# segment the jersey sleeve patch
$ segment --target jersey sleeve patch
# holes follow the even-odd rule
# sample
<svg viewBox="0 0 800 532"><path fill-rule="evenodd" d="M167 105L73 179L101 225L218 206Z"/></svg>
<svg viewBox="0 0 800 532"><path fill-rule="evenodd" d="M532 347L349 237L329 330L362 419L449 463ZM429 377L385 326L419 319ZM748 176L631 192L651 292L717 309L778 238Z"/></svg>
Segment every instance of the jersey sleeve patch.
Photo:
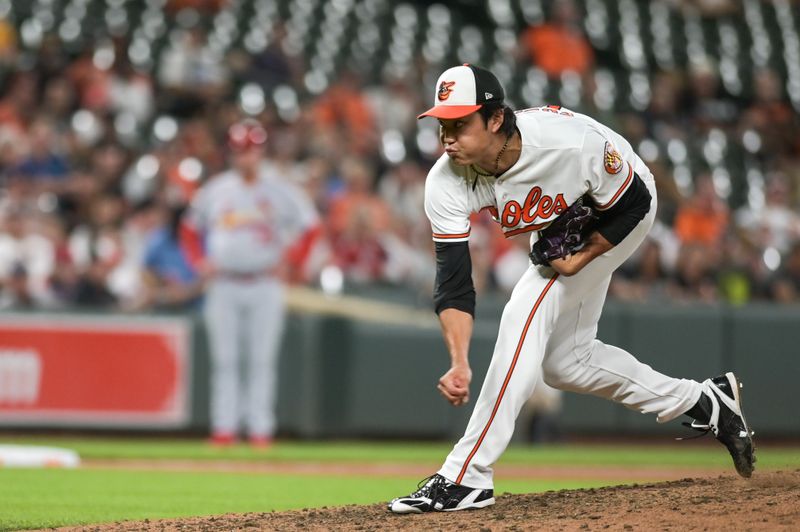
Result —
<svg viewBox="0 0 800 532"><path fill-rule="evenodd" d="M621 172L623 168L623 159L617 150L606 140L604 150L604 154L603 158L605 171L610 174L617 174Z"/></svg>
<svg viewBox="0 0 800 532"><path fill-rule="evenodd" d="M587 132L582 149L582 170L584 174L588 191L599 210L605 210L611 208L631 184L633 176L633 169L631 163L628 159L626 146L618 146L613 138L594 128L590 128Z"/></svg>

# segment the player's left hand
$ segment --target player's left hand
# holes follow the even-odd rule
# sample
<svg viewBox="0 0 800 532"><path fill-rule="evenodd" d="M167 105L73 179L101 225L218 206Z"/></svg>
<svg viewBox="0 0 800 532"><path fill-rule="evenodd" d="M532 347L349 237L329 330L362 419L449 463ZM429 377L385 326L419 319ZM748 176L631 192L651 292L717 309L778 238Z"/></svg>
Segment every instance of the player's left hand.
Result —
<svg viewBox="0 0 800 532"><path fill-rule="evenodd" d="M529 256L533 265L552 265L553 261L567 257L584 248L588 236L592 231L598 219L593 208L591 198L583 195L564 211L548 226L539 233L539 238L533 245Z"/></svg>
<svg viewBox="0 0 800 532"><path fill-rule="evenodd" d="M460 406L466 404L469 400L469 386L472 376L472 372L470 366L454 366L440 378L437 388L444 397L454 406Z"/></svg>

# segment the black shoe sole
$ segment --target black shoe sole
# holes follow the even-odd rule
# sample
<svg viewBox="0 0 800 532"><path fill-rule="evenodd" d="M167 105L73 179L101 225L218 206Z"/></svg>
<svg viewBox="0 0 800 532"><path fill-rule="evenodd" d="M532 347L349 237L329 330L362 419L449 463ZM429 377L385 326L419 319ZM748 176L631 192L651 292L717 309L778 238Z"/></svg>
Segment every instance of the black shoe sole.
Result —
<svg viewBox="0 0 800 532"><path fill-rule="evenodd" d="M736 376L731 372L727 372L726 376L731 384L732 391L734 395L734 399L739 409L740 415L746 434L746 442L750 449L749 453L753 460L749 461L737 452L731 453L737 473L744 478L750 478L755 468L754 465L757 460L755 453L756 449L753 437L753 433L750 429L745 417L744 413L742 397L742 391L743 385Z"/></svg>

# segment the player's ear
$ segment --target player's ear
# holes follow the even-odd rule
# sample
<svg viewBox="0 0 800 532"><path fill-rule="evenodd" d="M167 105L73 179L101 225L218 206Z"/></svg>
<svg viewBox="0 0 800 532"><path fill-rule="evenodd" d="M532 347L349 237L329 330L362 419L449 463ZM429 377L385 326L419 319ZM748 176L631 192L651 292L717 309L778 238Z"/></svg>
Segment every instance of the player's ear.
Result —
<svg viewBox="0 0 800 532"><path fill-rule="evenodd" d="M490 119L488 124L489 128L492 133L497 133L503 125L504 119L504 112L503 107L499 109L495 110Z"/></svg>

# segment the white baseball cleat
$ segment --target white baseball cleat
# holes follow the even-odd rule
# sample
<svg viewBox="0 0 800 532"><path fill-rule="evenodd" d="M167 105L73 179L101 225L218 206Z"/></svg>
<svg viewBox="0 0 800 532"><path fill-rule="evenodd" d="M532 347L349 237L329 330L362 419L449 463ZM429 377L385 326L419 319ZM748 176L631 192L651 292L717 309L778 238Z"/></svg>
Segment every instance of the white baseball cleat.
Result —
<svg viewBox="0 0 800 532"><path fill-rule="evenodd" d="M389 510L397 514L414 513L420 513L432 511L455 511L482 508L493 505L495 501L492 489L483 489L471 488L450 482L438 473L421 481L416 491L407 496L393 499L388 505Z"/></svg>

